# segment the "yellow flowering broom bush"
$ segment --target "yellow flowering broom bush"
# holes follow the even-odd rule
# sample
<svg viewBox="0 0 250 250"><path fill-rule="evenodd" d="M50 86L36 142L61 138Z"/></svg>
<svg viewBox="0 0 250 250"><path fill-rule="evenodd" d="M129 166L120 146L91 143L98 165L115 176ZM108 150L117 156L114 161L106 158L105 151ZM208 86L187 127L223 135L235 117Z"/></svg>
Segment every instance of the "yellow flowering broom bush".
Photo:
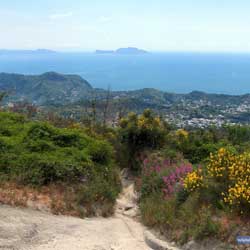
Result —
<svg viewBox="0 0 250 250"><path fill-rule="evenodd" d="M203 177L201 168L190 173L188 173L184 180L183 184L184 188L190 192L192 192L199 188L203 186Z"/></svg>
<svg viewBox="0 0 250 250"><path fill-rule="evenodd" d="M198 188L198 187L202 187L207 189L212 188L217 188L216 192L219 193L221 201L230 206L234 210L240 211L241 213L250 212L250 153L237 154L231 153L228 149L222 148L216 153L210 155L209 163L207 165L202 174L196 171L188 174L184 180L184 187L187 191L192 192ZM214 183L211 185L207 185L207 183Z"/></svg>
<svg viewBox="0 0 250 250"><path fill-rule="evenodd" d="M166 141L166 136L168 132L167 128L167 124L160 117L156 115L151 111L147 109L140 116L134 113L130 113L127 118L121 119L120 123L120 127L119 134L121 142L125 148L125 152L127 155L128 161L127 165L129 165L131 169L137 170L141 168L136 161L136 158L145 150L158 149L163 147Z"/></svg>

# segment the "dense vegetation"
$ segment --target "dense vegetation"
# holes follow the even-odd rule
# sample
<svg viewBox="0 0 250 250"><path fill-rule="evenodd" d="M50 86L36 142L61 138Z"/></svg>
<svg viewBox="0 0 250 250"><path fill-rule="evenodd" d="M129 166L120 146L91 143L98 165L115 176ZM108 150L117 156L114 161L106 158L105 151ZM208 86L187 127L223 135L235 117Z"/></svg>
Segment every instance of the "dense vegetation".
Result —
<svg viewBox="0 0 250 250"><path fill-rule="evenodd" d="M29 115L29 119L25 116L7 112L0 112L0 174L2 187L7 183L14 183L20 187L30 187L36 190L52 186L60 187L63 191L67 209L77 211L77 215L93 215L97 209L105 216L111 214L117 196L120 190L117 165L130 168L137 177L136 186L140 194L139 204L143 222L147 225L158 229L173 240L184 243L191 239L199 240L209 237L217 237L224 241L231 241L235 238L236 233L249 231L250 227L248 222L250 207L250 181L249 177L250 169L250 126L224 126L219 128L213 127L205 129L177 129L169 125L159 116L146 109L140 116L132 112L126 117L121 118L117 127L111 128L104 122L92 119L90 123L83 122L77 122L72 119L66 119L50 114L46 117ZM31 114L26 109L25 114Z"/></svg>
<svg viewBox="0 0 250 250"><path fill-rule="evenodd" d="M45 122L29 121L23 116L12 113L0 112L0 175L2 183L7 182L13 182L19 185L37 188L53 184L63 186L74 190L75 198L75 202L79 207L96 205L109 207L111 213L117 195L119 191L119 178L113 160L114 159L112 146L107 142L103 140L88 136L79 128L57 128Z"/></svg>
<svg viewBox="0 0 250 250"><path fill-rule="evenodd" d="M121 121L121 133L127 139L125 145L128 150L132 148L138 154L133 158L140 170L137 182L137 187L140 194L140 206L143 220L146 225L157 228L172 240L184 243L192 239L200 240L209 237L215 237L225 241L234 241L237 233L250 230L248 222L250 207L250 181L249 177L250 169L249 146L250 126L228 126L221 128L198 129L187 131L182 129L176 130L168 126L162 127L163 122L147 110L143 115L138 116L134 114ZM158 138L159 144L155 144L154 138ZM151 119L145 119L150 114Z"/></svg>
<svg viewBox="0 0 250 250"><path fill-rule="evenodd" d="M136 170L140 169L140 165L138 161L140 157L140 155L144 150L149 149L153 150L159 148L163 146L166 138L165 138L167 130L167 124L160 119L160 117L155 117L150 110L145 110L142 115L137 116L135 113L130 113L127 118L122 118L120 121L120 126L119 135L123 150L122 152L127 158L126 165L130 167L131 169Z"/></svg>

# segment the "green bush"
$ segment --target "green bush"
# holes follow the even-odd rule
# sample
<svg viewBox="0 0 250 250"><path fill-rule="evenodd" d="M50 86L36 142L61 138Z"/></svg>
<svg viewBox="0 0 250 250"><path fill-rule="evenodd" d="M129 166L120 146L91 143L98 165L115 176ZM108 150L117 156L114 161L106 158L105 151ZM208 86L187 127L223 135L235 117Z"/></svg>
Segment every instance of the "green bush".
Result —
<svg viewBox="0 0 250 250"><path fill-rule="evenodd" d="M97 210L98 208L100 214L105 217L111 215L114 211L114 205L116 201L117 196L121 190L120 179L119 181L118 174L115 169L110 169L107 173L102 171L101 174L96 172L92 174L90 181L85 184L81 184L77 189L77 198L76 202L79 208L77 209L86 208L85 215L96 215Z"/></svg>
<svg viewBox="0 0 250 250"><path fill-rule="evenodd" d="M95 142L90 145L89 146L87 151L90 156L91 160L96 163L102 165L109 165L113 156L113 150L111 146L104 141L103 141L100 140Z"/></svg>
<svg viewBox="0 0 250 250"><path fill-rule="evenodd" d="M163 187L164 189L164 184L163 179L161 175L154 172L149 175L143 175L142 179L141 190L140 188L141 198L143 199L151 195L152 194L157 194L162 191Z"/></svg>
<svg viewBox="0 0 250 250"><path fill-rule="evenodd" d="M123 150L125 150L124 155L128 156L127 163L131 169L136 170L141 166L138 163L136 158L138 157L140 153L147 149L157 149L163 147L166 140L167 128L167 124L159 117L155 115L149 110L145 110L142 115L137 115L134 113L130 113L127 118L121 119L120 123L120 127L119 134L120 140L123 145Z"/></svg>
<svg viewBox="0 0 250 250"><path fill-rule="evenodd" d="M0 153L6 152L11 149L12 146L11 145L9 141L8 142L8 138L1 138L0 136Z"/></svg>
<svg viewBox="0 0 250 250"><path fill-rule="evenodd" d="M152 227L156 227L172 240L175 240L182 244L186 243L189 239L195 239L200 240L212 236L216 236L219 232L219 223L218 223L212 219L212 212L215 207L219 207L219 203L218 194L215 192L217 187L216 186L208 192L206 188L193 191L192 193L188 192L183 185L182 178L189 174L192 170L192 166L184 161L182 160L179 165L178 162L169 160L162 160L162 153L154 153L145 160L144 159L143 169L138 186L140 191L140 204L142 219L145 224ZM209 207L208 204L212 204L217 202L216 206ZM214 185L208 183L206 185Z"/></svg>
<svg viewBox="0 0 250 250"><path fill-rule="evenodd" d="M152 227L156 226L162 228L170 227L174 224L176 213L175 215L176 207L175 200L173 199L166 201L163 196L159 193L155 193L151 195L150 195L142 200L140 204L141 213L142 219L145 224L146 225Z"/></svg>
<svg viewBox="0 0 250 250"><path fill-rule="evenodd" d="M75 130L69 131L69 129L62 129L60 132L53 136L53 141L55 144L56 145L60 147L75 147L80 149L86 146L86 139L88 138L84 138L82 134L79 131Z"/></svg>
<svg viewBox="0 0 250 250"><path fill-rule="evenodd" d="M206 208L204 208L200 210L198 217L198 222L193 230L193 235L194 239L201 240L208 237L213 237L217 235L219 233L220 227L219 223L216 222L212 220L212 215L210 210Z"/></svg>
<svg viewBox="0 0 250 250"><path fill-rule="evenodd" d="M32 152L50 152L54 150L56 150L56 146L51 142L46 140L40 139L42 140L26 140L26 142L24 144L29 151Z"/></svg>
<svg viewBox="0 0 250 250"><path fill-rule="evenodd" d="M108 181L108 180L98 177L93 178L89 184L87 185L83 185L80 190L78 194L78 203L81 204L85 204L97 202L103 202L107 200L110 201L115 202L117 196L117 192L118 190L114 188L113 187Z"/></svg>
<svg viewBox="0 0 250 250"><path fill-rule="evenodd" d="M41 122L30 122L25 120L22 116L10 113L0 113L0 172L10 180L26 185L46 185L53 182L80 182L84 178L92 179L91 174L96 176L104 171L107 176L112 171L113 167L113 150L109 143L105 141L90 137L81 131L76 129L62 129L56 128L47 123ZM94 171L102 166L101 170Z"/></svg>
<svg viewBox="0 0 250 250"><path fill-rule="evenodd" d="M56 136L56 129L48 124L46 123L33 123L35 124L31 124L30 128L27 131L27 138L31 140L37 140L42 139L46 140L47 139L51 139L55 134Z"/></svg>
<svg viewBox="0 0 250 250"><path fill-rule="evenodd" d="M79 128L57 128L46 122L32 122L17 114L0 112L0 181L4 182L9 181L22 185L28 185L34 188L39 188L43 186L50 186L63 187L65 198L64 202L71 212L76 212L80 213L84 216L95 215L98 208L101 212L101 215L106 216L112 214L116 198L120 190L120 181L118 171L114 164L114 154L112 146L105 139L99 139L95 136L88 136L84 131ZM65 197L70 194L71 197ZM57 202L55 201L55 208Z"/></svg>

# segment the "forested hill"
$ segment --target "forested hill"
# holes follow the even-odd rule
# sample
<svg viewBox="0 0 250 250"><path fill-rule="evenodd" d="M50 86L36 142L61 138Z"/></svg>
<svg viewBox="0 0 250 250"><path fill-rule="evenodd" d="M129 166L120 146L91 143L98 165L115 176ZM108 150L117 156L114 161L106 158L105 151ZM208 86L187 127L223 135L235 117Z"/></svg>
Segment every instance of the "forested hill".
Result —
<svg viewBox="0 0 250 250"><path fill-rule="evenodd" d="M77 75L65 75L53 72L48 72L41 75L28 75L14 74L0 73L0 91L5 91L9 92L10 100L22 101L26 100L38 104L45 104L54 103L54 104L61 103L74 102L79 100L84 97L89 96L93 89L91 85L88 82Z"/></svg>

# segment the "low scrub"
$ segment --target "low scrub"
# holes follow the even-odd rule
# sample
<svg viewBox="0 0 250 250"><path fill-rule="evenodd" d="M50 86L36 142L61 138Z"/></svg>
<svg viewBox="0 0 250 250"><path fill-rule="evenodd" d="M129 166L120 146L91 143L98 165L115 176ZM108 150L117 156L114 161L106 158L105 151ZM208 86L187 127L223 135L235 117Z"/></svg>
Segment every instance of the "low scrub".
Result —
<svg viewBox="0 0 250 250"><path fill-rule="evenodd" d="M160 117L155 115L151 110L145 110L142 115L138 115L134 113L129 113L128 117L120 119L120 126L119 135L122 146L121 151L125 159L125 164L135 171L140 170L140 165L137 159L143 151L153 149L157 149L161 148L164 144L166 140L167 130L167 125Z"/></svg>
<svg viewBox="0 0 250 250"><path fill-rule="evenodd" d="M146 225L157 228L164 234L171 239L183 244L191 239L200 240L211 237L215 238L217 237L223 240L229 240L231 231L229 224L239 218L245 218L245 223L249 215L250 207L249 197L250 193L249 184L249 166L250 162L249 158L249 154L245 153L239 155L222 148L217 153L211 154L208 163L202 166L198 165L193 165L184 160L164 160L156 154L152 154L143 161L142 168L142 174L137 183L137 187L141 194L140 205L142 215L142 219ZM225 225L224 220L230 221Z"/></svg>
<svg viewBox="0 0 250 250"><path fill-rule="evenodd" d="M38 188L52 184L65 185L74 189L77 194L76 202L80 207L89 206L93 203L98 204L98 206L107 206L108 203L110 208L114 205L116 197L119 191L120 185L117 171L114 166L113 159L114 159L112 146L104 140L98 139L88 136L78 128L57 128L45 122L32 122L27 120L22 116L11 113L6 113L2 112L0 115L0 177L3 182L13 182L21 186L29 186L33 188ZM94 198L86 198L91 194Z"/></svg>
<svg viewBox="0 0 250 250"><path fill-rule="evenodd" d="M184 181L184 187L187 192L191 193L197 190L201 193L211 195L204 195L204 198L210 198L203 201L216 205L219 208L226 206L232 211L242 214L249 215L250 207L250 154L248 153L236 154L222 147L217 153L213 154L211 152L209 163L205 166L204 170L199 172L195 171L187 175Z"/></svg>

